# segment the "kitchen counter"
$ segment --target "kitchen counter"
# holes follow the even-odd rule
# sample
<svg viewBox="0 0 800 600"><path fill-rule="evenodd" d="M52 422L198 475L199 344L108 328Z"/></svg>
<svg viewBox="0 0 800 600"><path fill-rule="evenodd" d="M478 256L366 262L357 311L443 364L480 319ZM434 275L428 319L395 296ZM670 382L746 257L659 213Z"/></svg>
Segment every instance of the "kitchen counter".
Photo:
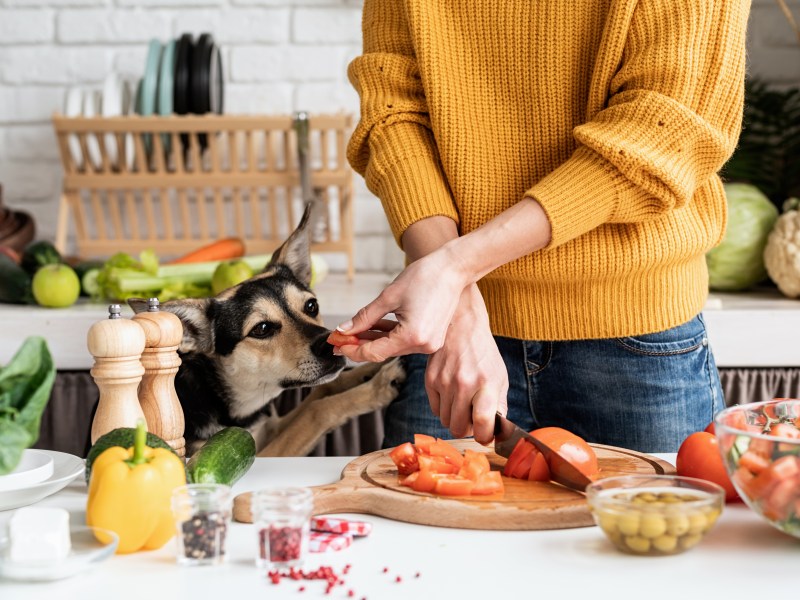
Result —
<svg viewBox="0 0 800 600"><path fill-rule="evenodd" d="M800 301L783 297L774 288L743 294L711 294L704 311L711 343L718 367L800 367L800 346L797 342L797 333L800 329ZM85 370L91 368L93 360L86 347L86 334L91 324L107 315L105 304L94 304L82 301L72 307L61 309L48 309L32 306L0 305L0 364L6 363L28 335L40 335L46 338L59 370ZM316 290L325 324L332 328L348 318L374 298L393 278L387 274L357 274L353 282L348 282L345 276L334 274L323 281ZM122 314L130 317L131 311L125 306Z"/></svg>
<svg viewBox="0 0 800 600"><path fill-rule="evenodd" d="M668 557L635 557L617 552L597 527L544 531L475 531L413 525L366 515L344 515L371 522L374 529L369 537L356 540L344 551L310 555L305 571L327 564L339 573L346 564L352 565L344 586L325 596L323 582L302 582L306 591L299 592L300 583L285 579L273 586L254 566L255 536L253 525L233 523L229 535L229 564L219 567L178 567L175 562L173 541L158 551L113 557L89 571L69 579L47 584L19 584L0 581L0 598L18 600L79 600L173 599L348 598L348 590L353 588L356 600L437 599L548 598L594 600L702 598L758 598L765 595L772 600L797 599L797 569L800 559L800 541L773 529L743 505L728 505L715 527L697 547L684 554ZM350 458L258 458L248 474L233 487L236 493L268 486L316 485L334 482ZM81 477L64 490L38 504L69 509L73 523L84 524L86 489ZM12 511L0 512L1 529ZM675 455L655 455L674 463Z"/></svg>

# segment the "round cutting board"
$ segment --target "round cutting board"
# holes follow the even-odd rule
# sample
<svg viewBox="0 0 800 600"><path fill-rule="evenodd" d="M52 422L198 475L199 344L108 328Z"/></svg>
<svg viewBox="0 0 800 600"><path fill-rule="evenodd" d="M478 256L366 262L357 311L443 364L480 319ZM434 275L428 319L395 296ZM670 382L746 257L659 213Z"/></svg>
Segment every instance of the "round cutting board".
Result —
<svg viewBox="0 0 800 600"><path fill-rule="evenodd" d="M584 495L554 483L530 482L504 477L505 494L483 496L447 497L418 492L399 484L397 470L389 455L390 449L373 452L354 459L343 470L341 479L333 484L313 487L315 515L337 513L364 513L416 524L483 530L530 530L581 527L594 524ZM674 468L668 463L652 456L616 447L592 444L598 458L601 478L631 474L674 474ZM491 450L471 440L458 440L449 442L461 451L468 449L486 453L493 470L501 470L506 461ZM234 518L241 522L252 522L249 492L236 496L234 504Z"/></svg>

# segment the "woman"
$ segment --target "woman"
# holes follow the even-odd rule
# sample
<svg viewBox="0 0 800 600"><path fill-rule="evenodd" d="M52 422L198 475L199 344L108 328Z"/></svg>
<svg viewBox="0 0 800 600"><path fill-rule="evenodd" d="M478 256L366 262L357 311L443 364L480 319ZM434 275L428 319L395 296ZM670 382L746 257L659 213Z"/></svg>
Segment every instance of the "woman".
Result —
<svg viewBox="0 0 800 600"><path fill-rule="evenodd" d="M704 427L724 402L701 314L707 294L706 251L722 240L726 216L725 198L718 172L735 148L742 118L748 0L582 0L578 2L365 0L363 17L364 49L348 71L361 99L361 118L348 147L348 159L382 202L393 232L408 258L408 266L384 292L339 329L363 339L338 351L357 362L406 355L408 378L398 400L386 411L386 445L395 445L421 432L443 437L472 435L481 443L491 442L495 411L503 412L524 428L560 425L589 440L647 451L673 452L688 434Z"/></svg>

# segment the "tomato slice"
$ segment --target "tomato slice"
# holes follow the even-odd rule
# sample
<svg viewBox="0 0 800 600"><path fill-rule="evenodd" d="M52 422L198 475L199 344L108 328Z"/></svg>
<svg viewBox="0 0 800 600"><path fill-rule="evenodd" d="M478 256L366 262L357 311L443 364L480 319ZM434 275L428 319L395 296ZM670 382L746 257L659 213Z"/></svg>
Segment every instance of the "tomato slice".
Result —
<svg viewBox="0 0 800 600"><path fill-rule="evenodd" d="M444 440L438 439L430 446L430 452L431 456L443 456L447 462L456 465L459 469L464 462L464 458L458 450Z"/></svg>
<svg viewBox="0 0 800 600"><path fill-rule="evenodd" d="M476 482L454 475L446 475L440 477L436 482L435 493L448 496L455 496L470 495L472 490Z"/></svg>
<svg viewBox="0 0 800 600"><path fill-rule="evenodd" d="M437 439L433 437L425 434L414 434L414 445L418 452L422 454L430 454L430 447Z"/></svg>
<svg viewBox="0 0 800 600"><path fill-rule="evenodd" d="M754 475L757 475L769 467L770 462L769 459L757 453L748 450L740 457L739 466L745 468Z"/></svg>
<svg viewBox="0 0 800 600"><path fill-rule="evenodd" d="M512 472L511 477L519 479L527 479L535 457L535 455L539 453L534 447L530 452L527 452L521 460L517 464Z"/></svg>
<svg viewBox="0 0 800 600"><path fill-rule="evenodd" d="M546 460L543 454L536 449L534 452L534 458L528 473L527 478L530 481L535 481L546 482L550 481L550 470Z"/></svg>
<svg viewBox="0 0 800 600"><path fill-rule="evenodd" d="M785 479L779 483L774 487L769 495L764 501L762 506L765 516L773 520L782 521L788 518L792 510L793 504L796 500L800 499L800 478Z"/></svg>
<svg viewBox="0 0 800 600"><path fill-rule="evenodd" d="M400 484L404 486L412 487L412 490L414 484L418 477L420 472L416 471L400 479Z"/></svg>
<svg viewBox="0 0 800 600"><path fill-rule="evenodd" d="M421 454L417 456L418 463L420 470L425 470L432 473L443 474L458 474L459 468L452 464L447 462L441 457L434 457Z"/></svg>
<svg viewBox="0 0 800 600"><path fill-rule="evenodd" d="M419 470L418 456L412 444L407 442L395 448L388 454L398 469L398 473L402 475L407 475Z"/></svg>
<svg viewBox="0 0 800 600"><path fill-rule="evenodd" d="M595 452L582 438L573 433L559 427L546 427L534 430L531 434L545 443L570 463L574 467L590 478L595 477L600 470Z"/></svg>
<svg viewBox="0 0 800 600"><path fill-rule="evenodd" d="M533 451L534 447L531 443L521 438L518 441L508 458L503 470L502 474L508 477L514 477L514 473L519 462L524 459L527 455Z"/></svg>
<svg viewBox="0 0 800 600"><path fill-rule="evenodd" d="M481 475L481 477L476 481L474 486L471 491L471 495L487 495L504 492L504 486L501 475L499 471L490 471Z"/></svg>
<svg viewBox="0 0 800 600"><path fill-rule="evenodd" d="M358 345L359 341L358 337L354 335L343 334L337 330L333 330L328 336L327 341L330 345L337 347L348 345Z"/></svg>

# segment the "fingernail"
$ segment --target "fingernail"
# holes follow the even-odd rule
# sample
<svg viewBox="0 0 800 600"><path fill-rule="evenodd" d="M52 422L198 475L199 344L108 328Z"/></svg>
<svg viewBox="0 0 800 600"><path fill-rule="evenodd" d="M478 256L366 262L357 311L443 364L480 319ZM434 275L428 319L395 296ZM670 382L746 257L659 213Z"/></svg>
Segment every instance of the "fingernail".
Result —
<svg viewBox="0 0 800 600"><path fill-rule="evenodd" d="M345 333L351 329L352 329L353 325L352 319L342 323L335 328L342 333Z"/></svg>
<svg viewBox="0 0 800 600"><path fill-rule="evenodd" d="M339 347L335 346L334 345L333 351L333 355L338 356L342 356L342 353Z"/></svg>

